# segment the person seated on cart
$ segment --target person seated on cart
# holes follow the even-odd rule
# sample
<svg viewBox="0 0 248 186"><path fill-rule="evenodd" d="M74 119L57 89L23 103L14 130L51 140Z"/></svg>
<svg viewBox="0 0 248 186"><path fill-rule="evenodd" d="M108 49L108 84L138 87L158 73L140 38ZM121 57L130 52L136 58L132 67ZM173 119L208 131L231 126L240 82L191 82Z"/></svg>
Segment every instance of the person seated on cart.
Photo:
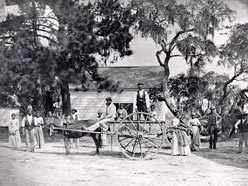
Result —
<svg viewBox="0 0 248 186"><path fill-rule="evenodd" d="M139 84L138 82L138 91L136 92L135 93L133 101L133 107L135 112L143 112L148 113L150 108L150 101L149 94L143 89L144 85L144 84L140 82ZM144 116L146 120L146 115L144 115ZM138 118L138 120L140 116L139 114Z"/></svg>
<svg viewBox="0 0 248 186"><path fill-rule="evenodd" d="M120 107L117 111L117 120L120 121L124 119L124 117L125 119L128 114L125 108L124 107L124 103L123 105L121 102Z"/></svg>
<svg viewBox="0 0 248 186"><path fill-rule="evenodd" d="M87 128L85 129L89 131L94 131L98 128L102 128L100 129L104 132L108 131L109 127L107 124L110 121L114 121L116 117L116 106L112 103L112 99L111 97L107 97L106 100L106 108L104 112L102 114L98 121L94 124ZM107 139L106 135L102 134L102 145L105 146L107 145Z"/></svg>
<svg viewBox="0 0 248 186"><path fill-rule="evenodd" d="M103 111L102 110L98 110L97 115L96 121L99 121L103 113Z"/></svg>

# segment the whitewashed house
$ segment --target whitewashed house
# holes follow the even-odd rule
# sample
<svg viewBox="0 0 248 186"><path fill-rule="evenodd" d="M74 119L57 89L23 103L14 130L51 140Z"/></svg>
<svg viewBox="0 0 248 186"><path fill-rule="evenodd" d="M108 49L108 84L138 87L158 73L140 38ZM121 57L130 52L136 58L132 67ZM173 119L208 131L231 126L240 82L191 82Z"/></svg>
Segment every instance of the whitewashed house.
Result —
<svg viewBox="0 0 248 186"><path fill-rule="evenodd" d="M133 109L133 105L132 105L135 92L137 91L137 82L144 82L144 88L147 90L154 87L159 85L163 77L164 72L162 67L158 66L144 66L128 67L101 67L98 71L101 77L108 77L109 80L113 80L114 84L118 84L119 90L121 89L121 92L115 92L103 91L99 92L94 86L86 91L82 91L84 90L75 86L70 86L71 102L73 108L77 109L79 118L82 119L95 119L97 115L98 110L103 110L105 103L105 98L111 96L114 104L118 107L120 103L123 103L128 113L132 113ZM166 111L168 110L164 103L159 103L155 104L158 115L158 119L164 120L164 116Z"/></svg>

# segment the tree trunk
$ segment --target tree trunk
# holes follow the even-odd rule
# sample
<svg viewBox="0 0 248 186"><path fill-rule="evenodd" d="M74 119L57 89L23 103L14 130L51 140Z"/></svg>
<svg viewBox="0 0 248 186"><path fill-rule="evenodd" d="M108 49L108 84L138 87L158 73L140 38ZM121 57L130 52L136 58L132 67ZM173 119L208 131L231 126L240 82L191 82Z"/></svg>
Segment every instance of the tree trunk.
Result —
<svg viewBox="0 0 248 186"><path fill-rule="evenodd" d="M168 62L169 62L169 58L166 57L165 62L163 68L164 66L164 75L162 84L163 88L163 90L164 100L167 106L172 113L173 114L175 114L176 109L176 105L174 103L176 102L174 102L172 97L170 97L169 86L168 88L168 83L170 72Z"/></svg>
<svg viewBox="0 0 248 186"><path fill-rule="evenodd" d="M68 115L71 113L71 103L70 96L69 83L65 81L62 81L61 88L62 104L62 106L63 114Z"/></svg>

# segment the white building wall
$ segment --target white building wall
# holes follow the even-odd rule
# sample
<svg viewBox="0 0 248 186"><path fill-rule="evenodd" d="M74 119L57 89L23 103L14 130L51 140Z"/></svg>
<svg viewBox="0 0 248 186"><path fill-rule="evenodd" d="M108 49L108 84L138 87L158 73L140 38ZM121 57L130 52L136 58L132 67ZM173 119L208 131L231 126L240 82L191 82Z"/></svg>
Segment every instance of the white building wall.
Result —
<svg viewBox="0 0 248 186"><path fill-rule="evenodd" d="M73 108L77 109L79 118L82 119L95 119L97 115L98 110L102 109L103 111L105 104L105 98L110 97L112 97L113 103L132 103L133 101L133 96L135 91L124 91L120 94L116 93L104 92L99 93L95 91L89 91L85 92L81 91L71 91L71 100L72 108Z"/></svg>
<svg viewBox="0 0 248 186"><path fill-rule="evenodd" d="M133 98L136 91L137 90L126 90L119 94L117 93L103 92L99 93L95 91L85 91L87 92L79 91L71 91L71 100L72 108L73 108L77 109L79 118L82 119L96 119L98 110L103 110L105 106L105 98L110 97L112 97L113 103L133 103ZM156 102L158 103L154 103L156 108L157 115L157 119L163 121L167 119L172 115L164 102Z"/></svg>

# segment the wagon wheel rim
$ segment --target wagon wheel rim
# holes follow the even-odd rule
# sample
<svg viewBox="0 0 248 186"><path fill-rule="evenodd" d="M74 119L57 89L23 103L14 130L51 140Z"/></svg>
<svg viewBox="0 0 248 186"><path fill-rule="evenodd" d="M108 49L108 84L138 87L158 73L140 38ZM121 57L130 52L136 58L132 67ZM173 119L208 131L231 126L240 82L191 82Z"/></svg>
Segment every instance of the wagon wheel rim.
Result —
<svg viewBox="0 0 248 186"><path fill-rule="evenodd" d="M160 122L155 118L147 113L141 112L133 113L122 120L117 130L117 139L119 147L123 154L130 159L150 159L154 158L161 148L164 139L164 135L162 126ZM143 118L137 120L137 116L143 116Z"/></svg>

